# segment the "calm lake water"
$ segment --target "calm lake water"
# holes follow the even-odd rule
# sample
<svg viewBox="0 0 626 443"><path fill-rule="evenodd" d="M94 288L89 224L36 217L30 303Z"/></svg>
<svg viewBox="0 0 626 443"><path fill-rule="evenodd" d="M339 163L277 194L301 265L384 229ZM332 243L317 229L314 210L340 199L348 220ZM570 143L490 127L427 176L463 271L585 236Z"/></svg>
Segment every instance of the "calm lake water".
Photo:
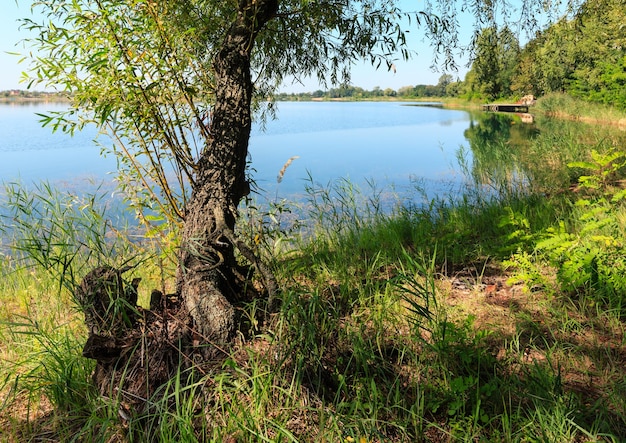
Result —
<svg viewBox="0 0 626 443"><path fill-rule="evenodd" d="M466 178L460 173L456 157L459 148L468 144L464 134L472 122L470 114L464 111L448 110L430 106L411 106L405 103L383 102L286 102L278 104L278 119L267 122L265 131L254 128L250 144L252 166L256 171L253 176L267 198L296 196L303 193L308 177L323 185L344 177L360 186L372 179L379 187L392 186L399 193L409 192L418 182L430 196L448 191ZM64 104L0 104L0 181L9 182L18 180L24 183L45 180L65 186L80 188L91 181L113 182L116 160L113 156L103 157L97 144L93 142L96 132L92 127L72 137L40 126L38 114L64 110ZM287 159L298 156L287 170L281 183L277 184L277 176Z"/></svg>

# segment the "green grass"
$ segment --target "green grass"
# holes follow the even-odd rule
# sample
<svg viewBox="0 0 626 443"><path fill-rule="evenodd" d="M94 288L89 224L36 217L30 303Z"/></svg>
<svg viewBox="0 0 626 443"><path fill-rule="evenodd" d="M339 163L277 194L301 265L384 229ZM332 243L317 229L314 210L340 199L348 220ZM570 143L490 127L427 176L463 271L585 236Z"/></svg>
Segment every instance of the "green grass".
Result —
<svg viewBox="0 0 626 443"><path fill-rule="evenodd" d="M553 116L566 117L582 121L603 123L606 124L616 124L622 127L626 124L626 112L620 110L606 105L580 100L563 93L555 93L542 97L537 101L536 108L539 111Z"/></svg>
<svg viewBox="0 0 626 443"><path fill-rule="evenodd" d="M531 442L623 441L626 437L626 337L623 276L622 270L626 209L618 179L623 178L618 158L591 157L588 141L578 143L575 136L561 140L565 151L554 154L542 177L540 159L557 140L540 136L527 151L511 153L522 163L535 188L513 189L495 179L488 198L481 184L462 198L434 201L423 207L397 207L389 212L380 192L362 193L347 181L308 189L309 201L290 214L288 202L279 202L265 212L250 210L240 232L271 264L280 283L280 308L261 328L253 312L264 307L259 301L249 304L247 328L219 367L181 370L148 401L146 410L133 414L115 392L100 397L91 384L92 361L80 357L87 331L69 293L75 280L97 263L138 263L136 274L148 281L147 287L171 284L175 245L164 241L129 242L122 230L112 230L105 211L98 210L97 199L72 203L51 189L14 190L20 232L5 219L5 230L24 253L37 244L29 260L2 257L1 388L0 441L164 441L287 442L298 441L365 442L448 441ZM569 188L581 176L600 176L612 168L612 176L596 188ZM614 150L613 139L605 137L591 144L605 154ZM585 260L588 250L596 251L595 260ZM571 275L588 275L580 282ZM308 217L296 221L295 213Z"/></svg>

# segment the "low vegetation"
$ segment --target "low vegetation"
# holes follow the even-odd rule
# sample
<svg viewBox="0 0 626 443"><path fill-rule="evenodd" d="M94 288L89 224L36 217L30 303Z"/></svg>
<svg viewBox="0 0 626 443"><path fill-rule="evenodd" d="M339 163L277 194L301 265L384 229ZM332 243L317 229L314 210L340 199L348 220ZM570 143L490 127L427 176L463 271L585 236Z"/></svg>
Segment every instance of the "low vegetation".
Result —
<svg viewBox="0 0 626 443"><path fill-rule="evenodd" d="M605 124L616 126L623 130L626 129L626 111L617 109L611 106L597 104L591 105L588 103L574 98L569 95L561 93L553 93L542 98L537 102L536 111L554 117L564 118L591 123Z"/></svg>
<svg viewBox="0 0 626 443"><path fill-rule="evenodd" d="M82 316L72 298L73 290L87 271L101 264L138 266L132 277L141 277L138 302L146 311L151 303L148 288L158 287L168 293L174 281L176 237L167 225L140 235L112 214L103 195L76 196L43 185L29 189L15 185L6 187L1 264L1 435L2 441L334 441L338 442L439 441L547 442L622 441L626 438L626 279L626 191L623 184L626 161L623 136L596 135L590 127L568 126L572 132L539 136L523 150L512 152L474 143L474 163L467 168L473 180L461 197L390 207L378 189L361 192L345 180L323 187L309 183L306 202L275 201L263 209L247 207L241 233L270 261L281 286L278 311L267 317L265 300L251 299L241 314L240 338L218 363L203 363L178 372L139 412L129 408L120 392L96 392L91 381L94 362L81 356L87 333ZM509 178L519 176L520 170L501 171L506 164L523 165L525 180L512 187ZM498 152L509 152L498 168L487 161Z"/></svg>

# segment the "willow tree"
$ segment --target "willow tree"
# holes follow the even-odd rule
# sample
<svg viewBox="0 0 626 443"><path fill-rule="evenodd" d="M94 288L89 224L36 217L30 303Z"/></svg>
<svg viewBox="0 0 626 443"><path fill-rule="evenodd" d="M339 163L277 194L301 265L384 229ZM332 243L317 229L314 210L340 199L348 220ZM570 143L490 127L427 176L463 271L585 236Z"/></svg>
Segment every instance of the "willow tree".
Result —
<svg viewBox="0 0 626 443"><path fill-rule="evenodd" d="M43 21L27 20L23 25L38 35L30 41L36 51L31 80L68 92L73 102L68 112L49 116L48 124L70 132L93 122L114 139L111 149L120 155L121 184L134 204L157 209L179 225L181 234L176 290L195 343L211 344L215 350L231 340L236 329L235 309L249 275L239 267L235 258L237 248L261 274L269 295L274 290L273 277L235 234L238 206L251 189L246 167L253 108L287 80L298 81L312 76L323 83L348 83L351 65L362 58L381 68L390 68L395 57L409 58L403 26L420 25L445 55L456 44L457 8L453 1L441 2L440 20L429 6L424 12L404 14L393 0L44 0L32 5L46 17ZM490 16L497 2L472 2L476 14Z"/></svg>
<svg viewBox="0 0 626 443"><path fill-rule="evenodd" d="M120 156L121 184L133 204L158 210L180 226L181 237L176 291L189 315L195 335L203 342L219 345L229 341L236 328L234 304L241 298L248 275L235 261L236 249L257 268L270 295L275 290L271 273L234 234L238 205L251 192L246 168L253 107L265 99L288 77L296 80L313 75L323 82L336 83L348 80L350 65L363 57L378 65L389 66L394 55L408 57L399 9L389 0L342 1L274 0L45 0L33 4L47 18L41 23L28 19L24 25L39 35L30 41L37 51L30 79L67 92L72 100L69 111L49 116L47 123L70 132L93 122L114 139L111 149ZM426 15L413 17L422 20Z"/></svg>

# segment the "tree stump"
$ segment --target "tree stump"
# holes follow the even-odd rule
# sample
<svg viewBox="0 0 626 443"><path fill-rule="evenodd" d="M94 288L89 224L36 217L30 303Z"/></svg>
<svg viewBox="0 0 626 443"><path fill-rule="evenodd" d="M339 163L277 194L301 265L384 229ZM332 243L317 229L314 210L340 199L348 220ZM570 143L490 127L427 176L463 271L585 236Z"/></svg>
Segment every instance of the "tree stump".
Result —
<svg viewBox="0 0 626 443"><path fill-rule="evenodd" d="M180 312L180 306L175 295L162 296L157 290L153 291L150 311L137 307L137 291L140 278L127 281L121 275L131 268L116 269L109 266L102 266L90 271L76 289L75 296L85 316L85 323L89 331L89 336L83 348L83 356L97 361L93 380L101 395L118 399L120 403L120 415L124 416L132 410L141 411L156 390L169 380L179 367L186 348L188 329L184 319L189 317Z"/></svg>

